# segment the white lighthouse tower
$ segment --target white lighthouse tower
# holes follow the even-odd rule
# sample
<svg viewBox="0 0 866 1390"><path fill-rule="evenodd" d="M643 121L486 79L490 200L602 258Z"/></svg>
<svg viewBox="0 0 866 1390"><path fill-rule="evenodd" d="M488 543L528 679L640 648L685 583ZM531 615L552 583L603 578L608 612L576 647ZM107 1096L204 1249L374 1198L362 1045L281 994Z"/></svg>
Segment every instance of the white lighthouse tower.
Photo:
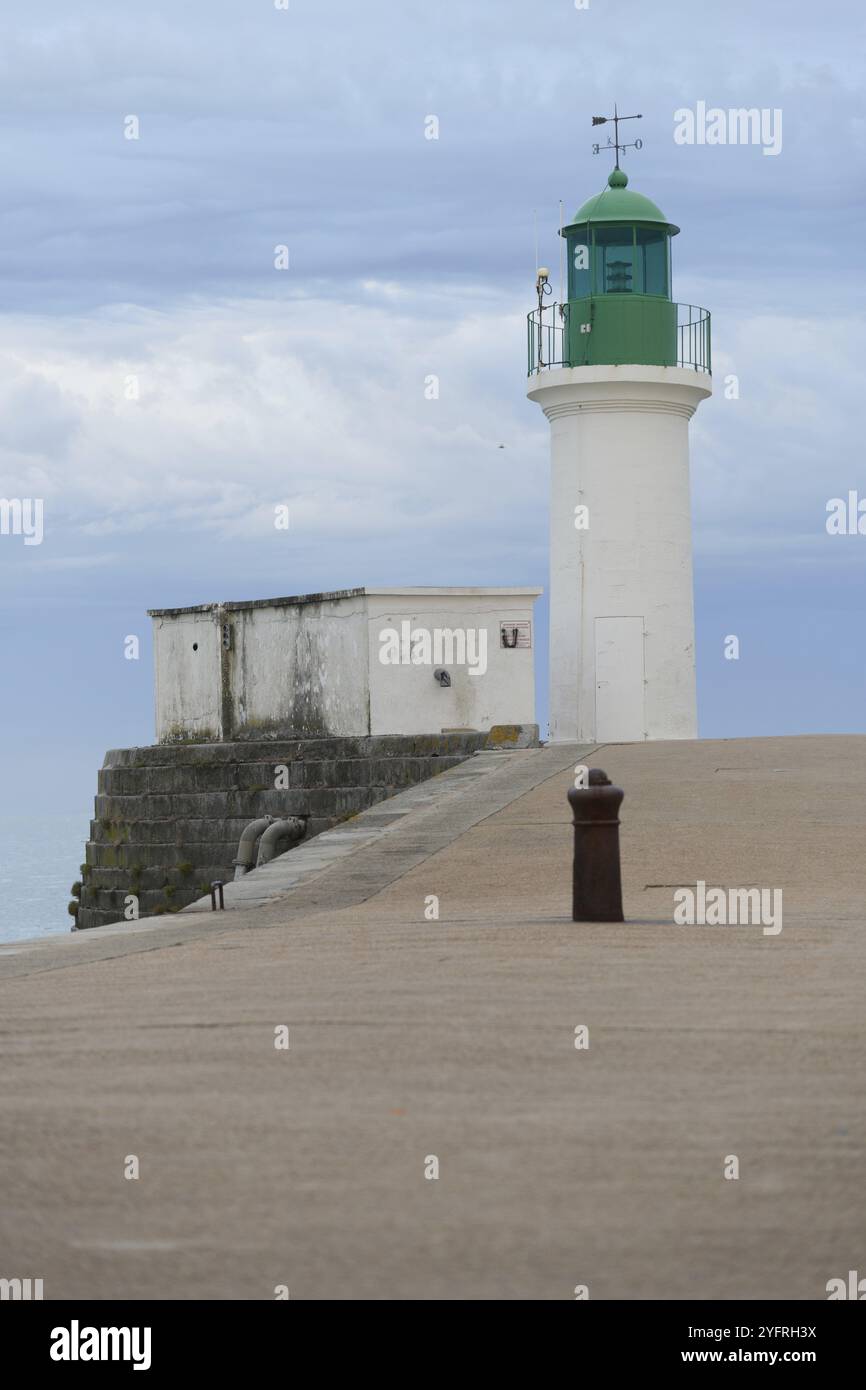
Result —
<svg viewBox="0 0 866 1390"><path fill-rule="evenodd" d="M627 176L619 167L620 144L616 132L616 165L603 192L589 199L561 231L567 246L568 291L566 304L543 304L549 285L546 271L539 272L539 308L529 316L529 398L539 403L550 422L552 468L550 542L550 738L552 742L613 742L697 737L688 422L701 401L711 394L710 317L705 310L671 301L671 239L679 231L649 199L629 189Z"/></svg>

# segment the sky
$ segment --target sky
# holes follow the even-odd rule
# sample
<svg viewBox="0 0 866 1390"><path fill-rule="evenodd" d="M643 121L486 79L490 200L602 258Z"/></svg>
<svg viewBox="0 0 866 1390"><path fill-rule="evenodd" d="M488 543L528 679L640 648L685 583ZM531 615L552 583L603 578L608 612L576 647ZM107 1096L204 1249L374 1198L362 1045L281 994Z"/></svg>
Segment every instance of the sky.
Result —
<svg viewBox="0 0 866 1390"><path fill-rule="evenodd" d="M862 13L849 3L588 0L364 4L315 0L149 0L147 5L5 1L0 22L0 497L44 499L43 543L0 534L3 768L0 814L77 813L90 806L105 750L154 740L149 608L300 593L366 584L547 584L548 423L526 396L525 315L532 306L537 251L558 280L560 198L568 214L604 185L612 161L592 154L591 115L640 110L643 148L623 157L631 181L683 229L673 244L674 298L712 311L715 394L691 422L700 734L710 737L866 730L865 535L828 535L826 503L853 491L865 499L863 285L864 41ZM781 111L781 148L677 143L675 113L701 104ZM546 703L545 644L539 643L539 706ZM290 506L290 530L273 528L277 504ZM740 660L724 659L727 635L740 637ZM140 637L140 660L124 658L127 636ZM439 399L425 398L428 376L439 377ZM276 268L276 247L287 247L288 269Z"/></svg>

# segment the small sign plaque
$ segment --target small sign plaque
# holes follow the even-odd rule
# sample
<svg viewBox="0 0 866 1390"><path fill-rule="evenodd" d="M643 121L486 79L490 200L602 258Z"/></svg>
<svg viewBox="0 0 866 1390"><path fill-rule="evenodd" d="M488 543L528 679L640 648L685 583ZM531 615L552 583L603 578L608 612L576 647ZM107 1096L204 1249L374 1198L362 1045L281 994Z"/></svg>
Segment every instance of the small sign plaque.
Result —
<svg viewBox="0 0 866 1390"><path fill-rule="evenodd" d="M531 622L527 621L501 622L500 627L500 645L504 648L531 648Z"/></svg>

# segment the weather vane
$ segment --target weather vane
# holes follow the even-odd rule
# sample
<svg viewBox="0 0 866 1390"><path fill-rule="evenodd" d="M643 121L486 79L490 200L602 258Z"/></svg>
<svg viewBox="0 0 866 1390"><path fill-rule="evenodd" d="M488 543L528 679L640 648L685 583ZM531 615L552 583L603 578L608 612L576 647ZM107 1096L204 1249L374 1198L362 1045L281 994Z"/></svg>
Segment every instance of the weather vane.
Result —
<svg viewBox="0 0 866 1390"><path fill-rule="evenodd" d="M618 125L620 121L643 118L641 114L619 117L616 105L614 117L592 116L592 125L597 126L613 120L615 127L615 139L613 143L608 138L606 146L602 146L597 143L593 145L593 153L598 154L602 148L614 148L616 152L616 169L619 170L619 159L620 153L631 147L642 149L642 142L639 138L628 144L619 142L618 135Z"/></svg>

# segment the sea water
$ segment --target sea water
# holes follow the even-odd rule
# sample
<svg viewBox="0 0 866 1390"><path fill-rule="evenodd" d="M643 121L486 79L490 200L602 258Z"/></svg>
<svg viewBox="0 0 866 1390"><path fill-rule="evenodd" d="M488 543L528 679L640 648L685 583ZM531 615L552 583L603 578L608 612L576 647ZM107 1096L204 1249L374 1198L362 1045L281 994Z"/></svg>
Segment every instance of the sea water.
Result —
<svg viewBox="0 0 866 1390"><path fill-rule="evenodd" d="M67 911L72 883L81 877L80 868L85 856L85 845L89 835L89 811L80 815L43 813L38 816L0 816L0 941L7 942L69 931L74 921Z"/></svg>

